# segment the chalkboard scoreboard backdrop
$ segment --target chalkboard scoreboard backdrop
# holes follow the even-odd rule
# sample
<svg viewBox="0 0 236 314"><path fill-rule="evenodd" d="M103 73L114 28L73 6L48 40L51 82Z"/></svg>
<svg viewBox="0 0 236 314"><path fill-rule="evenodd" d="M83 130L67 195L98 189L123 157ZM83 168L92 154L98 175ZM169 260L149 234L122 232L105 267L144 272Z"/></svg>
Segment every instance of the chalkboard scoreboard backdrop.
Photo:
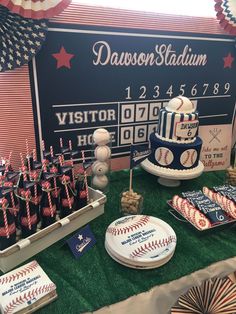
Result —
<svg viewBox="0 0 236 314"><path fill-rule="evenodd" d="M138 143L148 142L150 133L157 129L159 110L165 106L170 99L178 95L183 95L197 102L201 126L218 126L232 125L236 97L235 54L235 40L228 36L153 31L72 25L50 24L46 43L31 65L31 82L34 87L33 100L35 119L38 129L38 144L43 138L47 147L53 145L59 151L59 137L63 138L64 144L71 140L74 146L89 151L92 143L92 134L97 127L106 128L112 135L112 153L114 158L129 155L131 142ZM223 132L216 131L215 127L211 130L212 136L220 136ZM228 145L226 149L228 156L230 149L230 134L227 138Z"/></svg>

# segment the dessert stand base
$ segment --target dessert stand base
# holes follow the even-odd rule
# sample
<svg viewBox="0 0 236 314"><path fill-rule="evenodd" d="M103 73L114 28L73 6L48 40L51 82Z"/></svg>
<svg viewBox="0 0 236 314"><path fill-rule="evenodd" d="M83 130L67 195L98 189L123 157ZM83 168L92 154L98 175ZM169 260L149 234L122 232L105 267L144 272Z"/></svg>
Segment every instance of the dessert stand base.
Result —
<svg viewBox="0 0 236 314"><path fill-rule="evenodd" d="M195 178L201 175L204 169L204 165L200 160L198 166L193 169L189 170L185 170L181 171L177 170L173 170L157 166L152 163L147 159L145 159L141 164L142 168L148 172L159 177L158 179L158 183L164 186L172 187L176 187L180 185L181 181L182 180L186 180Z"/></svg>
<svg viewBox="0 0 236 314"><path fill-rule="evenodd" d="M181 182L180 180L168 179L163 177L159 177L157 181L158 181L158 183L164 186L171 187L176 187L180 186Z"/></svg>

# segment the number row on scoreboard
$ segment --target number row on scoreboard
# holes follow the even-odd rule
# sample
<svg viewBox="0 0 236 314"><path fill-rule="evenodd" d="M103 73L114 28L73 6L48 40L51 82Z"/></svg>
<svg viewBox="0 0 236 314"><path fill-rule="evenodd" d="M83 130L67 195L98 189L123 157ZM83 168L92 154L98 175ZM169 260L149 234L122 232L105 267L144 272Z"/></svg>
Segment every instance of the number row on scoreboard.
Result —
<svg viewBox="0 0 236 314"><path fill-rule="evenodd" d="M150 134L157 131L157 123L153 124L143 125L134 126L120 127L120 130L119 145L125 145L133 143L133 144L138 143L147 142L149 139Z"/></svg>
<svg viewBox="0 0 236 314"><path fill-rule="evenodd" d="M161 109L163 104L160 102L156 102L152 103L146 103L126 104L121 104L120 113L121 113L120 122L121 124L124 123L147 122L145 121L157 121L160 109Z"/></svg>

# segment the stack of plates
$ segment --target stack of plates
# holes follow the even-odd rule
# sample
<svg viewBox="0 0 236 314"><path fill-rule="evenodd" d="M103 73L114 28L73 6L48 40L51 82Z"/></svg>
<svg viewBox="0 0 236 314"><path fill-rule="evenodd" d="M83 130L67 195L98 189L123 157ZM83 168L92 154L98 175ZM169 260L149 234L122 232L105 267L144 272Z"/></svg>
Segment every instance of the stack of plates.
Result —
<svg viewBox="0 0 236 314"><path fill-rule="evenodd" d="M149 269L162 266L170 260L174 253L176 245L176 235L173 229L167 223L160 219L150 216L136 215L119 218L110 224L106 231L105 242L105 247L109 255L117 262L125 266L138 269Z"/></svg>

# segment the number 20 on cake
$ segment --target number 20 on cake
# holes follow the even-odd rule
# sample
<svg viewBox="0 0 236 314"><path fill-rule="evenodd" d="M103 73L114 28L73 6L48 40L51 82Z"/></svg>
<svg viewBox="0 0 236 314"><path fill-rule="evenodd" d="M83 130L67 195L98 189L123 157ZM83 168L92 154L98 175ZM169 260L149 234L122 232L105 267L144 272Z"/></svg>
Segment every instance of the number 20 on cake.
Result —
<svg viewBox="0 0 236 314"><path fill-rule="evenodd" d="M199 123L198 118L198 113L196 109L196 104L186 97L179 96L170 100L167 106L160 110L159 119L158 132L150 134L150 141L152 153L148 158L151 167L160 168L165 171L173 174L184 173L191 173L198 172L201 165L199 163L200 153L202 145L202 140L197 136Z"/></svg>

